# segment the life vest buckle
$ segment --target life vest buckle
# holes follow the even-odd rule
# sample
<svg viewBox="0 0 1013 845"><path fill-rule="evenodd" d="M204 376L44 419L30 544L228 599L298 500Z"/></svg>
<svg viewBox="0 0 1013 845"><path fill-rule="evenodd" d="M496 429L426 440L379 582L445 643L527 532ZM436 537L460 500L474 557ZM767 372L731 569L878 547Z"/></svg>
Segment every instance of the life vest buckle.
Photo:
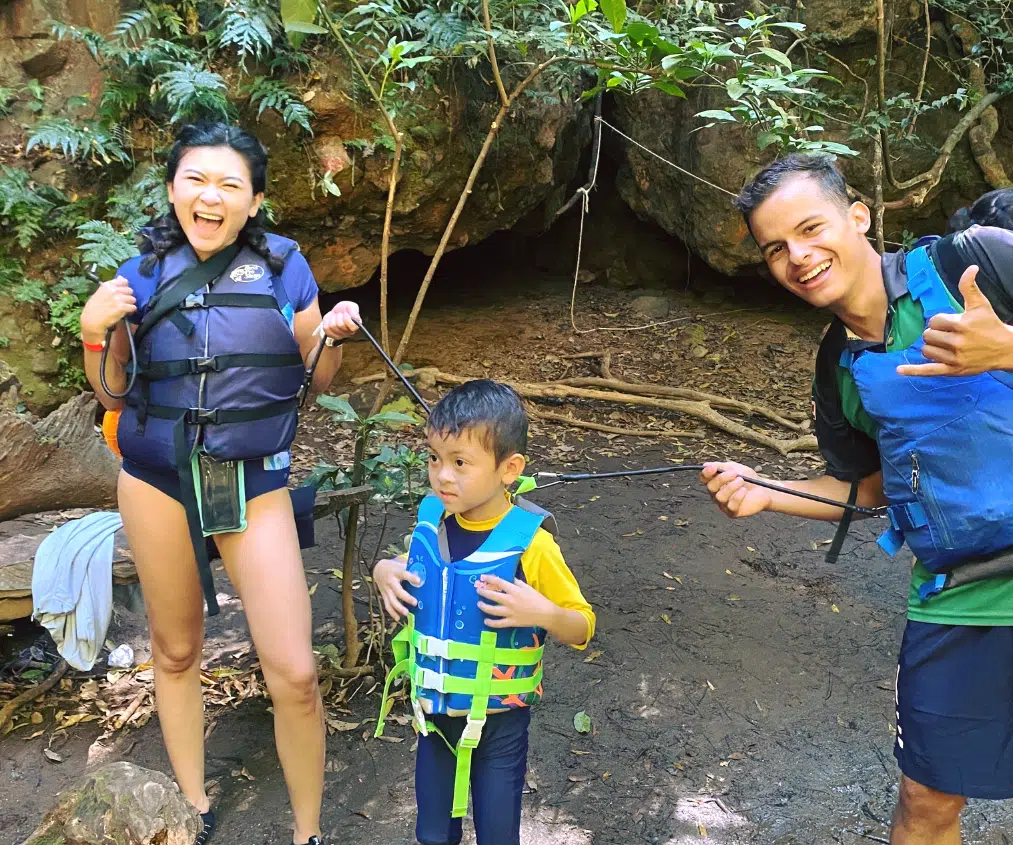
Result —
<svg viewBox="0 0 1013 845"><path fill-rule="evenodd" d="M478 719L474 719L468 715L466 723L461 735L459 743L459 747L470 748L477 748L480 741L484 725L486 721L485 717Z"/></svg>
<svg viewBox="0 0 1013 845"><path fill-rule="evenodd" d="M219 424L219 409L213 409L189 408L184 415L185 422L189 425L198 425Z"/></svg>
<svg viewBox="0 0 1013 845"><path fill-rule="evenodd" d="M219 372L220 370L216 355L209 357L192 357L188 359L190 369L189 373L193 375L197 375L209 372Z"/></svg>
<svg viewBox="0 0 1013 845"><path fill-rule="evenodd" d="M423 689L429 690L440 693L444 693L444 674L426 668L420 668L419 674L416 679L416 683Z"/></svg>
<svg viewBox="0 0 1013 845"><path fill-rule="evenodd" d="M197 308L201 308L205 306L205 294L202 292L188 295L180 305L180 309L188 310Z"/></svg>
<svg viewBox="0 0 1013 845"><path fill-rule="evenodd" d="M428 730L426 716L420 702L417 698L412 698L412 708L415 720L415 725L417 730L423 737L428 736Z"/></svg>
<svg viewBox="0 0 1013 845"><path fill-rule="evenodd" d="M420 653L428 657L437 657L446 660L451 660L449 652L451 642L434 637L420 636L417 648Z"/></svg>

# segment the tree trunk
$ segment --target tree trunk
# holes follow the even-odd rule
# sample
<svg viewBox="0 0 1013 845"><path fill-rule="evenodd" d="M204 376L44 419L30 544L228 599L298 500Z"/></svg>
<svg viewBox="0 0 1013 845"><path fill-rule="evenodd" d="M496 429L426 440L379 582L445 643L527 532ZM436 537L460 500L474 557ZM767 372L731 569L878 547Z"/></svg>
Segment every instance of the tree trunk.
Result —
<svg viewBox="0 0 1013 845"><path fill-rule="evenodd" d="M23 514L74 507L106 507L114 505L119 462L95 431L96 401L92 393L84 393L73 398L42 420L15 412L0 396L0 522Z"/></svg>

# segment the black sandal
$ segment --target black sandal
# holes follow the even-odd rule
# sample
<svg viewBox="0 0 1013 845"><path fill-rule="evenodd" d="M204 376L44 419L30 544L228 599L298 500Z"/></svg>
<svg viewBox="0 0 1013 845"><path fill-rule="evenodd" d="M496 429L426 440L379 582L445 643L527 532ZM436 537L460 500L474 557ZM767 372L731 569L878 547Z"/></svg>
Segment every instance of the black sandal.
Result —
<svg viewBox="0 0 1013 845"><path fill-rule="evenodd" d="M319 836L311 836L306 844L307 845L323 845ZM295 845L294 841L292 845Z"/></svg>
<svg viewBox="0 0 1013 845"><path fill-rule="evenodd" d="M206 813L199 814L203 825L195 840L195 845L207 845L214 831L216 824L216 817L214 811L209 809Z"/></svg>

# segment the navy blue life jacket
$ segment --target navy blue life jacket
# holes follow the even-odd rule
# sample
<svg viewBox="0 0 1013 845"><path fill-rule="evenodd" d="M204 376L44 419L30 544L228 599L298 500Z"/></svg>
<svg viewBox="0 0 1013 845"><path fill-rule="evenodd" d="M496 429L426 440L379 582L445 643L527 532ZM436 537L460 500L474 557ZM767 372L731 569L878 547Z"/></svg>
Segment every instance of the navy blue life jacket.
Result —
<svg viewBox="0 0 1013 845"><path fill-rule="evenodd" d="M136 334L138 379L125 404L117 433L122 456L157 471L174 472L178 470L173 428L179 418L185 421L188 446L192 448L198 436L209 456L221 461L263 458L288 450L294 438L297 424L297 398L304 379L304 364L291 326L295 314L282 278L271 271L263 257L244 246L214 284L194 293L145 332L144 322ZM152 310L180 276L198 263L189 244L172 251L157 265L158 283L147 312ZM294 241L274 235L266 236L271 252L285 259L298 248Z"/></svg>
<svg viewBox="0 0 1013 845"><path fill-rule="evenodd" d="M1013 476L1007 466L1013 441L1013 374L998 370L970 376L907 377L896 374L897 365L927 363L922 336L907 349L884 353L844 351L840 362L852 372L865 410L875 422L891 527L878 542L892 556L906 543L929 572L944 575L971 559L982 558L1013 547ZM956 312L945 285L923 245L906 255L908 291L922 306L926 323L937 314ZM927 595L946 584L945 576L931 583Z"/></svg>

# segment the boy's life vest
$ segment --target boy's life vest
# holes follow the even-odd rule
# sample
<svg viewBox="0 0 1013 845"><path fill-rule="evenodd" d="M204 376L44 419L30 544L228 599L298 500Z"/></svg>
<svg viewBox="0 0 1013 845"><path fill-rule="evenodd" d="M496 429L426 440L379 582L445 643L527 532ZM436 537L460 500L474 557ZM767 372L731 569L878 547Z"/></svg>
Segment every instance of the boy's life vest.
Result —
<svg viewBox="0 0 1013 845"><path fill-rule="evenodd" d="M295 435L305 368L293 330L294 309L285 291L284 272L275 276L263 257L248 247L234 244L201 263L187 243L170 252L156 266L157 286L135 333L137 379L125 402L117 430L118 445L123 457L155 470L178 473L209 615L219 612L194 489L191 458L198 445L216 461L238 461L268 457L288 451ZM274 235L266 235L271 252L285 259L297 249L296 242ZM127 278L139 271L133 261L120 270Z"/></svg>
<svg viewBox="0 0 1013 845"><path fill-rule="evenodd" d="M891 527L879 538L879 545L892 556L906 543L926 568L939 576L924 586L922 599L948 586L948 573L969 562L986 558L1013 547L1013 474L1005 470L1013 444L1013 374L998 370L970 376L909 377L896 374L897 365L927 363L922 336L907 349L890 352L854 352L845 349L840 361L853 375L864 408L877 425L877 437ZM958 312L924 245L906 255L908 292L922 305L926 326L933 315Z"/></svg>
<svg viewBox="0 0 1013 845"><path fill-rule="evenodd" d="M405 583L405 588L419 602L392 643L395 663L387 678L375 736L381 736L390 706L389 694L392 681L403 675L408 675L415 727L423 736L437 729L427 717L434 714L466 716L467 722L455 752L457 759L452 817L462 817L467 809L471 755L478 745L487 714L533 705L540 698L545 631L538 628L489 629L484 623L487 617L476 605L481 599L474 586L482 575L495 575L509 582L522 575L520 559L543 524L553 534L556 526L550 513L516 497L512 506L476 551L456 562L448 554L443 504L432 494L422 501L409 547L407 569L423 583L418 587Z"/></svg>

